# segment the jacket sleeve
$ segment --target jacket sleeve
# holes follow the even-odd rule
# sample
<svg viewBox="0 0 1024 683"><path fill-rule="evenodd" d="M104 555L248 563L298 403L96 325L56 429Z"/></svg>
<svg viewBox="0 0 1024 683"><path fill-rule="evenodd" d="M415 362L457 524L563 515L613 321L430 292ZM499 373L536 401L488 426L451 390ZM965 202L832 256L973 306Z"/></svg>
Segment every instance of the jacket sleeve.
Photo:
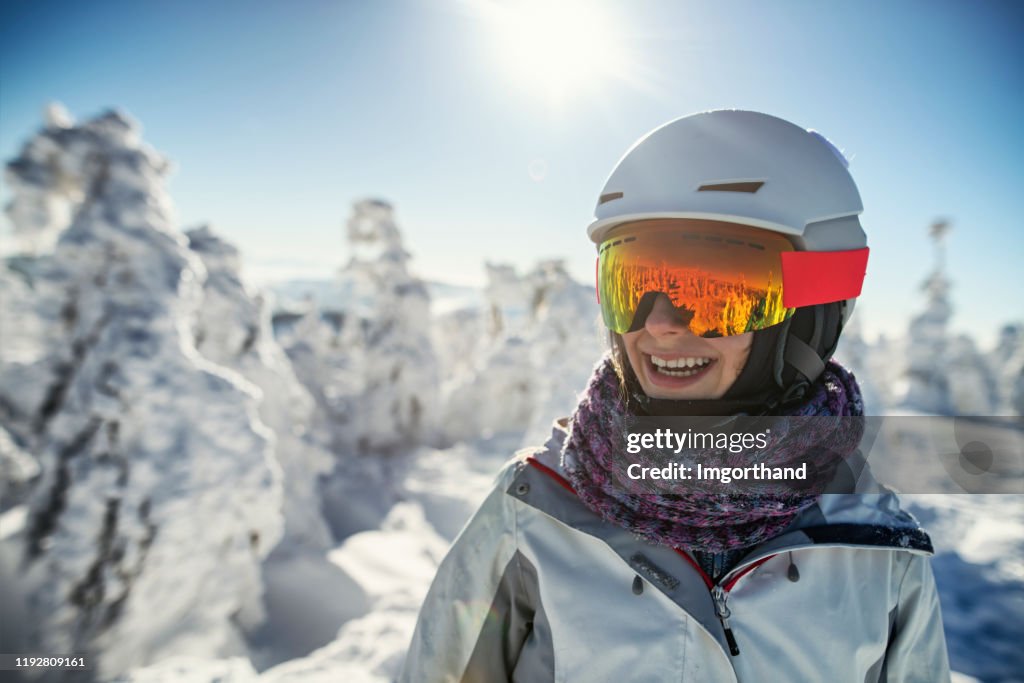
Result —
<svg viewBox="0 0 1024 683"><path fill-rule="evenodd" d="M525 559L517 552L515 500L506 492L520 465L513 459L501 470L490 493L456 538L439 568L422 606L409 650L398 680L411 683L502 681L512 680L516 661L532 625L532 609L522 576Z"/></svg>
<svg viewBox="0 0 1024 683"><path fill-rule="evenodd" d="M906 683L910 682L935 683L951 681L951 677L938 594L930 562L926 557L913 555L902 580L887 651L881 681Z"/></svg>

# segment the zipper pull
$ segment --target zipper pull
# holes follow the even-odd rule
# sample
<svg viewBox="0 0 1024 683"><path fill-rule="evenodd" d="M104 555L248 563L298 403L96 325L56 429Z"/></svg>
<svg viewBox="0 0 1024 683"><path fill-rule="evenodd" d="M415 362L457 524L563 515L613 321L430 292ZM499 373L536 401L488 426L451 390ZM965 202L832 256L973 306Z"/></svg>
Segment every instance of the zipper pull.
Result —
<svg viewBox="0 0 1024 683"><path fill-rule="evenodd" d="M789 554L789 565L787 573L787 577L791 582L795 582L799 581L800 577L799 571L792 558L792 551Z"/></svg>
<svg viewBox="0 0 1024 683"><path fill-rule="evenodd" d="M740 652L728 620L728 618L732 615L726 604L728 596L726 592L721 585L716 585L712 590L712 596L715 606L716 613L723 626L725 636L732 656L738 656Z"/></svg>

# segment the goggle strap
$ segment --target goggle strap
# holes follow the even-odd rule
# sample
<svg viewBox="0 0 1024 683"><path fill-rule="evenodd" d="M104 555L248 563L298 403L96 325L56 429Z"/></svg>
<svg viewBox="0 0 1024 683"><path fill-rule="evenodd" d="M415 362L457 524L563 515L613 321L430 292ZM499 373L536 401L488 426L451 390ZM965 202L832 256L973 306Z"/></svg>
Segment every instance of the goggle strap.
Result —
<svg viewBox="0 0 1024 683"><path fill-rule="evenodd" d="M825 364L822 359L812 347L795 335L787 335L784 360L791 366L804 376L811 383L817 380L825 369Z"/></svg>
<svg viewBox="0 0 1024 683"><path fill-rule="evenodd" d="M860 249L827 252L791 251L781 253L783 289L783 307L795 308L855 298L860 295L866 270L869 248L865 247Z"/></svg>

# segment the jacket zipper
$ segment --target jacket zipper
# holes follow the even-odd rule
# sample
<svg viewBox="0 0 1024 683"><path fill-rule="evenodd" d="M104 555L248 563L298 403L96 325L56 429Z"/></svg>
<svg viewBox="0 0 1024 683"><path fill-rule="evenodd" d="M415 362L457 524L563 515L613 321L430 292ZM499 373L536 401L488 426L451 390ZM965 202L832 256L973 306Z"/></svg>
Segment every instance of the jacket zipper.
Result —
<svg viewBox="0 0 1024 683"><path fill-rule="evenodd" d="M722 624L725 636L732 656L738 656L740 652L728 620L731 613L727 606L728 592L720 585L715 585L712 591L712 596L714 601L716 613Z"/></svg>
<svg viewBox="0 0 1024 683"><path fill-rule="evenodd" d="M740 651L729 621L731 614L727 604L729 593L738 580L776 555L772 554L762 558L737 570L730 571L731 578L726 582L725 577L716 584L689 555L676 547L675 551L696 569L708 588L715 607L716 616L720 619L731 656L738 656Z"/></svg>
<svg viewBox="0 0 1024 683"><path fill-rule="evenodd" d="M725 636L732 656L736 656L740 654L739 648L728 620L731 615L727 605L728 593L739 579L776 555L767 556L747 565L740 570L734 569L730 574L735 576L727 582L723 580L716 584L688 554L677 548L673 549L696 569L710 591L715 606L716 614L722 624ZM534 466L552 478L572 494L577 495L575 490L567 480L555 471L532 457L528 457L525 462Z"/></svg>
<svg viewBox="0 0 1024 683"><path fill-rule="evenodd" d="M724 564L723 560L724 558L723 553L714 553L712 556L712 572L711 577L715 579L719 578Z"/></svg>
<svg viewBox="0 0 1024 683"><path fill-rule="evenodd" d="M832 547L828 545L805 544L782 549L773 554L766 556L732 571L733 578L728 581L721 581L716 585L692 558L687 553L677 548L673 549L696 569L708 588L715 605L716 613L720 619L731 654L735 656L739 654L739 649L728 620L731 613L727 607L728 593L739 579L779 553L807 547ZM528 465L532 465L544 473L573 495L577 495L576 491L568 481L557 472L530 455L525 461ZM844 544L844 547L862 547L875 548L880 546L866 546L855 544ZM715 593L716 589L720 591L720 597L716 597Z"/></svg>

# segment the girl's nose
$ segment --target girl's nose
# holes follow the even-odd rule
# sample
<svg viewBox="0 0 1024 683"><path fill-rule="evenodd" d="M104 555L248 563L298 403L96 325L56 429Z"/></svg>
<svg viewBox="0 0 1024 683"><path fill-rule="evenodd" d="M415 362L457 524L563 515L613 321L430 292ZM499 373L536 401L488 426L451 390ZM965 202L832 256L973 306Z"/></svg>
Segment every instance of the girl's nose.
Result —
<svg viewBox="0 0 1024 683"><path fill-rule="evenodd" d="M689 329L689 323L694 314L684 308L675 308L666 294L659 294L645 322L644 328L652 335L656 336L680 334L693 334Z"/></svg>

